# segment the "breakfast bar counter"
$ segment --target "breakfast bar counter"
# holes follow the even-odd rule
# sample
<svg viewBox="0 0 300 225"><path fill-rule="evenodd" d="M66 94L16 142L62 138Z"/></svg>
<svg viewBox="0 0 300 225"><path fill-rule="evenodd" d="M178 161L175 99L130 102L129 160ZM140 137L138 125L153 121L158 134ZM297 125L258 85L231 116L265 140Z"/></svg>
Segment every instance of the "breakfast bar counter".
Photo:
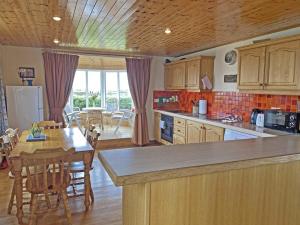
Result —
<svg viewBox="0 0 300 225"><path fill-rule="evenodd" d="M300 206L300 136L279 136L266 138L210 143L164 146L124 149L99 152L99 158L116 186L123 186L123 225L130 225L228 225L254 224L259 225L273 224L278 225L292 225L299 224L300 218L299 212Z"/></svg>

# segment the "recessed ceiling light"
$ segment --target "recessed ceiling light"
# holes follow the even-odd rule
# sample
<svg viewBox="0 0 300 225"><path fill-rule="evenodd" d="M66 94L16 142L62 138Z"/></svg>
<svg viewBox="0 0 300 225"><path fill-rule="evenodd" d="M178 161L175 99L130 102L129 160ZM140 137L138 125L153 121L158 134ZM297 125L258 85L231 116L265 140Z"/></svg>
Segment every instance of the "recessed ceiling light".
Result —
<svg viewBox="0 0 300 225"><path fill-rule="evenodd" d="M58 45L59 41L58 39L54 39L53 41L56 45L57 43Z"/></svg>
<svg viewBox="0 0 300 225"><path fill-rule="evenodd" d="M165 30L166 35L167 34L170 34L171 32L171 30L168 26Z"/></svg>
<svg viewBox="0 0 300 225"><path fill-rule="evenodd" d="M57 21L61 21L61 17L55 16L53 16L53 20Z"/></svg>

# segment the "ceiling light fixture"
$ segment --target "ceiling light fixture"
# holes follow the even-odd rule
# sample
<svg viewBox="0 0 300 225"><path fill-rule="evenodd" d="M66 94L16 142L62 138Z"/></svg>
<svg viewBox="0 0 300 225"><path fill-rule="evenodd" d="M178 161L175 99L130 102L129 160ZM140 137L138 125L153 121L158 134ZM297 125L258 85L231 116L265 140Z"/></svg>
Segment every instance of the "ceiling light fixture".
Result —
<svg viewBox="0 0 300 225"><path fill-rule="evenodd" d="M58 45L59 41L58 39L54 39L53 41L56 45L57 43Z"/></svg>
<svg viewBox="0 0 300 225"><path fill-rule="evenodd" d="M57 21L61 21L61 17L55 16L53 16L53 20Z"/></svg>
<svg viewBox="0 0 300 225"><path fill-rule="evenodd" d="M166 35L167 34L170 34L171 32L171 30L168 26L165 30Z"/></svg>

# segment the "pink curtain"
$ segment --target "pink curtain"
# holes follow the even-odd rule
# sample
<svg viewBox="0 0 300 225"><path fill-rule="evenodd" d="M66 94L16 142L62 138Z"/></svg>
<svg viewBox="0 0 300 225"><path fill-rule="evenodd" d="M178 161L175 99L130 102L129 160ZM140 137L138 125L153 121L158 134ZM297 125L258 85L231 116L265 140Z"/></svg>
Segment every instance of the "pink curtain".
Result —
<svg viewBox="0 0 300 225"><path fill-rule="evenodd" d="M130 90L133 100L135 108L136 115L135 116L134 128L132 140L133 143L139 145L144 145L149 143L148 126L147 122L146 107L146 102L148 94L149 85L150 79L150 67L151 59L149 58L139 59L141 58L126 58L126 62L128 77L128 81Z"/></svg>
<svg viewBox="0 0 300 225"><path fill-rule="evenodd" d="M43 55L45 71L46 88L49 107L49 120L54 120L57 122L64 122L63 115L63 111L65 106L67 102L72 88L74 77L78 64L79 56L74 55L60 54L45 52Z"/></svg>

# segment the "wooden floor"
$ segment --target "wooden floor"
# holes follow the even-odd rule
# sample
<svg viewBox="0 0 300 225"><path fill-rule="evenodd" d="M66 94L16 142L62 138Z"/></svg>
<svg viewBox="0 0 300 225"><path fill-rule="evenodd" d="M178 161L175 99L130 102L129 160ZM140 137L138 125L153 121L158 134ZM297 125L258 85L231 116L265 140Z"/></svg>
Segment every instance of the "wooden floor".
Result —
<svg viewBox="0 0 300 225"><path fill-rule="evenodd" d="M94 169L91 173L91 179L95 197L95 201L91 208L88 212L85 212L83 197L68 200L72 211L73 225L122 225L121 218L121 195L122 189L114 186L111 180L101 165L95 153L94 165ZM0 225L18 225L15 215L7 215L7 206L9 199L12 184L12 180L7 177L8 170L0 170ZM38 224L43 225L58 225L67 224L64 218L63 210L61 204L60 210L44 215L39 216ZM27 206L24 210L28 211ZM24 215L27 217L28 214Z"/></svg>

